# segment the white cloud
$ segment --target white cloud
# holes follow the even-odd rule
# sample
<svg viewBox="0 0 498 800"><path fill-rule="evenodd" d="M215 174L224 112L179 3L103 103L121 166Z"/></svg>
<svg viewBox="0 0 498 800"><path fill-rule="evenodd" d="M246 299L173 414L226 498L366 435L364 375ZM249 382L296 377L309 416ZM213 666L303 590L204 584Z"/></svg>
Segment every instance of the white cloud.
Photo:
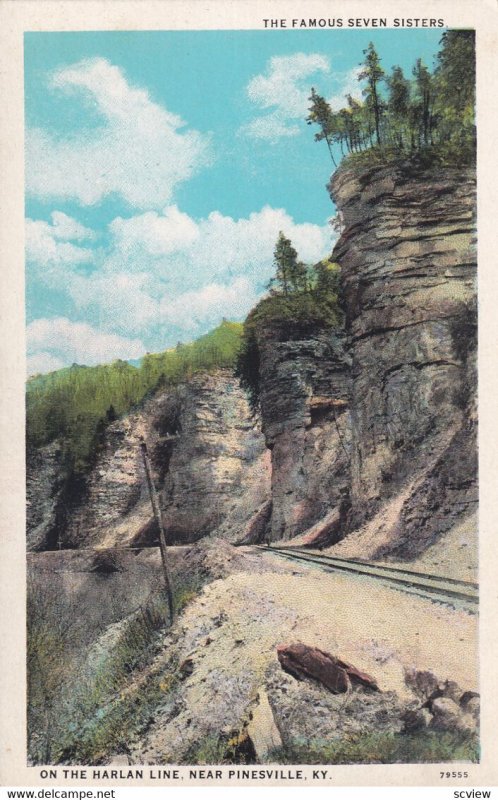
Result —
<svg viewBox="0 0 498 800"><path fill-rule="evenodd" d="M187 332L190 339L200 335L219 323L222 318L242 319L262 294L274 273L273 250L280 230L291 239L301 259L308 263L314 263L330 252L332 247L330 226L296 222L285 210L267 206L245 218L235 219L214 210L206 219L196 220L173 206L167 206L161 213L150 211L128 218L118 217L109 224L109 242L105 252L101 250L91 273L79 271L77 258L61 266L36 270L41 285L57 286L74 306L74 313L91 323L69 323L67 319L43 320L30 324L30 339L32 350L38 357L62 359L64 364L81 361L91 364L116 357L133 358L148 350L163 350ZM65 228L78 232L77 223L65 222ZM53 232L51 240L57 245L68 244L55 239ZM43 233L51 225L39 223Z"/></svg>
<svg viewBox="0 0 498 800"><path fill-rule="evenodd" d="M293 241L303 261L312 263L331 250L331 231L328 225L320 226L309 223L296 224L284 209L275 209L265 205L260 211L251 213L247 218L234 219L217 211L211 212L207 218L197 221L173 207L166 207L162 214L150 212L127 219L120 218L109 225L113 240L111 251L104 265L104 271L110 273L126 270L127 274L143 275L146 264L149 287L159 289L161 285L175 296L191 289L196 289L213 282L227 285L235 276L246 276L254 283L267 283L273 272L273 251L280 229ZM143 279L139 288L145 288Z"/></svg>
<svg viewBox="0 0 498 800"><path fill-rule="evenodd" d="M326 75L330 69L329 61L324 55L297 53L290 56L275 56L270 59L265 73L252 78L247 87L247 94L250 100L261 109L274 109L269 113L255 118L242 130L249 136L274 142L283 136L297 135L302 128L307 112L311 76L318 74ZM295 123L299 120L302 122L301 127Z"/></svg>
<svg viewBox="0 0 498 800"><path fill-rule="evenodd" d="M200 327L212 327L219 323L223 316L229 316L233 319L241 319L247 314L258 298L254 287L248 279L242 277L225 286L213 283L207 285L197 291L187 292L175 299L171 300L167 297L162 298L160 305L160 314L161 322L175 326L184 331L193 332Z"/></svg>
<svg viewBox="0 0 498 800"><path fill-rule="evenodd" d="M191 177L198 168L209 162L208 137L192 130L181 132L184 123L181 118L154 102L146 91L130 86L121 70L101 57L81 62L54 73L52 87L65 92L78 91L93 107L103 119L103 125L63 138L41 129L28 130L26 140L26 185L28 193L42 199L53 197L77 200L84 205L93 205L114 192L135 208L161 207L170 200L177 185Z"/></svg>
<svg viewBox="0 0 498 800"><path fill-rule="evenodd" d="M309 94L309 86L303 82L317 72L327 73L330 68L328 59L320 54L311 54L297 53L290 56L275 56L270 59L266 75L261 74L252 78L247 87L247 93L250 100L263 108L269 108L276 106L282 109L289 117L296 117L302 113L303 98L305 102Z"/></svg>
<svg viewBox="0 0 498 800"><path fill-rule="evenodd" d="M27 373L28 377L33 375L42 374L55 371L67 366L64 360L46 352L41 351L27 356Z"/></svg>
<svg viewBox="0 0 498 800"><path fill-rule="evenodd" d="M309 99L312 83L319 81L318 93L327 97L332 108L337 111L347 104L346 95L351 94L354 99L362 100L362 88L358 80L362 67L358 66L347 72L335 72L331 70L329 60L320 54L310 54L298 53L291 56L274 56L268 63L266 73L255 76L248 82L247 93L250 100L261 109L267 109L268 113L256 117L242 128L241 132L251 137L273 143L283 138L297 135L304 129L303 125L309 110Z"/></svg>
<svg viewBox="0 0 498 800"><path fill-rule="evenodd" d="M150 275L144 272L132 274L125 271L113 272L96 271L88 276L74 274L66 279L67 290L79 313L88 313L94 322L105 329L125 335L145 333L157 324L159 307L157 298L153 295ZM126 263L121 263L121 270L126 269Z"/></svg>
<svg viewBox="0 0 498 800"><path fill-rule="evenodd" d="M330 232L327 226L320 226L308 223L297 224L284 209L276 209L266 206L261 210L239 220L214 212L199 223L200 233L199 247L189 255L197 262L197 269L217 278L229 278L235 275L247 275L254 283L266 283L274 273L273 252L280 229L291 239L301 258L307 262L318 261L330 248Z"/></svg>
<svg viewBox="0 0 498 800"><path fill-rule="evenodd" d="M114 334L104 333L83 322L73 322L63 316L52 319L39 319L30 323L27 328L28 354L28 375L38 371L57 369L64 365L75 363L90 365L109 362L119 358L124 359L138 358L144 354L145 350L143 343L137 339L128 339Z"/></svg>
<svg viewBox="0 0 498 800"><path fill-rule="evenodd" d="M266 140L270 142L275 142L284 137L291 137L299 134L300 130L299 126L295 124L291 124L280 112L274 112L267 115L257 117L245 126L243 130L246 134L252 138Z"/></svg>
<svg viewBox="0 0 498 800"><path fill-rule="evenodd" d="M95 235L94 231L84 226L73 218L60 211L55 210L51 214L52 224L51 228L52 234L55 238L65 240L81 240L94 239Z"/></svg>
<svg viewBox="0 0 498 800"><path fill-rule="evenodd" d="M329 104L334 111L338 111L347 105L346 95L350 94L355 100L363 100L362 91L362 87L358 79L359 74L362 70L362 66L358 66L347 72L343 73L339 73L334 76L335 89L334 94L328 97Z"/></svg>
<svg viewBox="0 0 498 800"><path fill-rule="evenodd" d="M94 232L83 226L74 219L59 211L55 211L51 214L52 224L45 221L26 219L25 228L25 244L27 260L43 266L85 263L92 262L94 258L93 250L72 244L71 240L81 241L94 238Z"/></svg>
<svg viewBox="0 0 498 800"><path fill-rule="evenodd" d="M162 214L152 211L128 219L116 218L109 226L110 231L114 238L115 245L121 253L126 252L130 253L134 251L145 249L152 256L163 256L191 246L199 236L199 230L197 225L191 217L181 211L174 205L165 208Z"/></svg>

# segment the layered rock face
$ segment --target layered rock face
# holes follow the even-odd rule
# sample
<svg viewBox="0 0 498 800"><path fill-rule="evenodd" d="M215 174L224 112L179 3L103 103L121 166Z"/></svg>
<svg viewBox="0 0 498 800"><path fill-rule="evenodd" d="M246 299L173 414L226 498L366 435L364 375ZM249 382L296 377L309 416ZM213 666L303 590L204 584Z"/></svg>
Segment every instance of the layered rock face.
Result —
<svg viewBox="0 0 498 800"><path fill-rule="evenodd" d="M153 518L140 447L142 436L147 443L167 539L171 543L182 543L195 540L217 529L228 538L239 536L241 529L268 499L270 486L269 459L261 432L251 416L245 395L229 371L220 371L212 375L194 376L189 382L174 389L158 393L146 403L139 413L126 416L108 426L103 448L88 478L78 504L66 515L57 515L47 499L55 496L58 472L55 466L55 444L46 455L42 450L37 455L38 470L30 477L32 506L39 509L40 519L34 517L30 543L33 550L50 549L57 540L64 547L107 547L152 544L157 540L157 529ZM64 506L64 498L57 495L57 503Z"/></svg>
<svg viewBox="0 0 498 800"><path fill-rule="evenodd" d="M48 445L28 454L27 461L26 499L27 525L27 550L55 549L58 545L58 534L61 528L61 501L64 484L61 465L61 448L59 442L53 442Z"/></svg>
<svg viewBox="0 0 498 800"><path fill-rule="evenodd" d="M469 519L477 504L476 391L476 315L475 174L469 170L424 169L399 165L357 171L340 167L329 188L345 225L332 257L341 265L341 302L345 316L344 329L299 335L274 329L258 332L262 430L251 416L245 395L229 370L195 377L176 388L156 393L139 412L110 424L96 463L76 504L67 505L57 442L31 455L28 464L29 549L144 545L157 541L139 445L141 436L147 441L168 542L186 543L212 533L232 541L285 540L307 532L307 544L335 544L345 556L414 558L443 534Z"/></svg>
<svg viewBox="0 0 498 800"><path fill-rule="evenodd" d="M477 500L476 415L476 310L475 175L470 171L445 169L426 171L402 166L372 169L360 175L342 168L333 177L330 191L342 215L344 230L332 256L341 266L342 293L352 365L351 409L352 429L351 466L352 524L356 528L382 510L390 499L389 518L384 520L384 545L376 544L367 556L387 552L407 556L416 554L463 515L474 511Z"/></svg>
<svg viewBox="0 0 498 800"><path fill-rule="evenodd" d="M231 373L227 372L195 378L176 392L178 438L172 448L161 497L165 529L169 541L180 542L191 541L216 530L219 534L237 538L244 525L269 498L270 480L269 460L259 425L252 419L246 396ZM155 460L160 463L160 453Z"/></svg>
<svg viewBox="0 0 498 800"><path fill-rule="evenodd" d="M332 509L336 512L327 532L329 541L337 540L349 508L350 422L349 418L350 360L345 350L343 337L339 333L323 332L311 338L292 341L280 341L274 336L261 336L259 346L261 357L261 412L266 442L271 451L272 473L272 512L269 537L273 541L290 538L305 530Z"/></svg>

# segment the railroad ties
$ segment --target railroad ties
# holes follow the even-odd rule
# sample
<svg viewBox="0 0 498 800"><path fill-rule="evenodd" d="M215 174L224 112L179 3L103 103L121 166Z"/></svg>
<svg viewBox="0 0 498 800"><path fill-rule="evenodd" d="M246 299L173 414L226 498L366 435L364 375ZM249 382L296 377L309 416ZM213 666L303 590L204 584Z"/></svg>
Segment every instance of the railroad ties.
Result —
<svg viewBox="0 0 498 800"><path fill-rule="evenodd" d="M262 551L272 553L290 559L308 562L315 564L328 571L338 571L380 580L404 591L427 597L433 600L464 608L476 614L479 600L477 583L397 567L381 566L375 563L322 555L314 552L290 547L263 546L256 546Z"/></svg>

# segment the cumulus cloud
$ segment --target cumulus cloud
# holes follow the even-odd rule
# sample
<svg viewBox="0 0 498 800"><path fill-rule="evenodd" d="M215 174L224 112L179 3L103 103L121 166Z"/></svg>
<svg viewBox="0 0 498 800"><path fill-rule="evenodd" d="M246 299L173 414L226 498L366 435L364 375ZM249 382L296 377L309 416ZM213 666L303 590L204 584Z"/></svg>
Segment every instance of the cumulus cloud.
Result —
<svg viewBox="0 0 498 800"><path fill-rule="evenodd" d="M118 217L109 224L107 244L90 272L78 270L78 257L51 272L49 268L37 270L37 280L43 284L63 290L75 309L75 314L91 323L69 323L67 319L39 320L30 326L31 353L51 364L50 359L60 359L65 364L80 361L88 364L117 357L133 358L147 350L162 350L186 335L192 339L218 324L222 318L242 319L263 293L274 272L273 251L280 230L291 239L303 262L314 263L330 252L332 246L330 226L296 222L285 210L266 206L244 218L236 219L213 210L206 218L197 220L182 212L175 206L166 206L162 212L150 211L127 218ZM74 220L64 224L74 234L87 235ZM51 233L51 241L61 244Z"/></svg>
<svg viewBox="0 0 498 800"><path fill-rule="evenodd" d="M252 78L247 87L247 93L250 100L264 108L270 108L276 105L291 116L298 116L302 110L303 95L310 88L302 85L303 81L318 72L327 73L330 68L328 60L325 56L318 54L297 53L290 56L275 56L270 59L266 74L261 74Z"/></svg>
<svg viewBox="0 0 498 800"><path fill-rule="evenodd" d="M249 82L246 89L249 100L261 110L267 110L267 113L258 115L241 129L241 133L273 144L283 138L298 135L303 129L303 124L308 112L311 87L315 81L320 85L318 92L326 97L333 110L338 110L346 105L346 95L351 94L354 99L362 100L362 88L358 80L362 67L356 67L346 72L332 70L328 59L324 55L299 53L289 56L275 56L270 59L265 73L253 77Z"/></svg>
<svg viewBox="0 0 498 800"><path fill-rule="evenodd" d="M178 282L184 289L197 288L214 280L225 283L235 276L246 275L255 283L267 282L273 273L273 251L279 231L283 230L292 240L303 261L312 262L322 257L331 247L329 225L320 226L310 223L297 224L285 210L265 206L260 211L251 213L247 218L236 219L213 210L206 218L197 221L173 207L165 208L162 213L152 212L125 219L120 218L111 223L110 230L114 237L112 251L106 269L116 270L126 264L127 272L142 272L144 263L149 265L149 277L153 280L165 280L172 289Z"/></svg>
<svg viewBox="0 0 498 800"><path fill-rule="evenodd" d="M121 333L143 334L156 326L163 326L168 322L182 327L180 320L183 312L186 319L208 320L208 316L202 314L203 303L209 301L210 308L217 306L217 317L209 316L215 322L223 316L242 318L251 305L240 306L236 291L244 291L251 303L260 295L274 272L273 251L280 229L291 239L302 260L313 264L331 250L330 226L295 222L285 210L267 207L238 220L214 210L207 218L196 220L173 207L165 207L162 213L149 212L126 219L118 217L109 227L111 238L108 253L100 269L89 275L75 274L67 278L67 289L78 308L88 310L94 318L111 330ZM236 282L243 278L247 283Z"/></svg>
<svg viewBox="0 0 498 800"><path fill-rule="evenodd" d="M126 271L96 271L88 275L73 274L67 277L66 285L68 293L80 314L88 314L94 322L105 329L124 335L134 335L145 333L157 325L159 310L157 292L153 291L150 274L144 273L131 274ZM121 270L126 269L126 264L121 264Z"/></svg>
<svg viewBox="0 0 498 800"><path fill-rule="evenodd" d="M94 261L94 253L92 249L81 247L72 243L74 241L90 240L95 238L94 232L82 225L74 219L60 211L55 211L51 213L52 224L45 221L27 219L25 225L25 244L27 260L43 266L53 265L76 264Z"/></svg>
<svg viewBox="0 0 498 800"><path fill-rule="evenodd" d="M94 58L57 71L52 78L52 88L66 93L77 92L92 105L102 119L101 126L64 137L41 129L28 130L26 138L26 186L28 194L42 199L55 198L79 201L82 205L93 205L114 192L135 208L161 207L170 200L177 185L191 177L200 167L209 163L209 139L195 130L182 130L185 126L183 120L152 100L147 91L130 86L121 69L102 58Z"/></svg>
<svg viewBox="0 0 498 800"><path fill-rule="evenodd" d="M239 319L245 316L257 300L257 294L255 288L247 278L238 278L228 285L223 285L211 283L196 291L187 292L172 300L164 296L160 304L160 318L163 323L173 325L182 331L193 332L202 327L212 327L219 323L221 316L229 316L233 319Z"/></svg>
<svg viewBox="0 0 498 800"><path fill-rule="evenodd" d="M327 74L330 69L329 61L324 55L298 53L288 56L275 56L270 59L265 73L253 77L246 88L249 100L261 109L272 109L270 113L258 116L242 130L249 136L274 142L284 136L292 136L298 134L301 128L296 123L297 119L304 122L307 110L311 76L319 74Z"/></svg>
<svg viewBox="0 0 498 800"><path fill-rule="evenodd" d="M139 339L128 339L114 334L104 333L83 322L73 322L63 316L52 319L39 319L30 323L27 328L28 356L28 374L55 369L71 363L79 363L89 365L108 362L118 359L133 359L144 355L144 344Z"/></svg>
<svg viewBox="0 0 498 800"><path fill-rule="evenodd" d="M146 250L152 256L164 256L193 245L199 237L199 231L198 226L193 219L186 214L179 211L175 204L165 208L161 214L152 211L127 219L119 217L112 221L109 228L114 240L115 246L121 253Z"/></svg>

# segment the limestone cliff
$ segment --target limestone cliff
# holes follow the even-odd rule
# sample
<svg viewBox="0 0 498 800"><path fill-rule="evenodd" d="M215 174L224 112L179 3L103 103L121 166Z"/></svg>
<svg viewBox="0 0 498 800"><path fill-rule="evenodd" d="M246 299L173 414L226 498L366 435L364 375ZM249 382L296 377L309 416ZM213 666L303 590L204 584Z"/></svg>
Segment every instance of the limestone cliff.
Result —
<svg viewBox="0 0 498 800"><path fill-rule="evenodd" d="M272 475L272 512L269 538L274 541L290 538L302 532L331 511L335 512L328 522L326 539L330 542L340 537L343 524L349 508L351 441L349 413L350 381L350 362L341 333L321 331L313 337L287 340L262 333L260 342L261 364L261 411L266 442L271 451Z"/></svg>
<svg viewBox="0 0 498 800"><path fill-rule="evenodd" d="M351 403L352 434L351 463L352 524L356 528L378 515L364 539L363 554L367 557L389 553L407 557L417 554L459 519L475 510L477 499L476 406L476 325L475 174L469 170L439 169L423 170L407 165L371 169L360 174L344 167L334 175L330 188L345 227L332 257L341 264L342 293L352 366Z"/></svg>
<svg viewBox="0 0 498 800"><path fill-rule="evenodd" d="M29 498L33 523L28 532L28 545L32 550L53 549L58 543L63 547L101 547L152 544L158 539L150 504L139 443L142 436L147 442L168 541L174 543L192 541L219 528L219 535L235 536L269 498L269 460L260 430L251 416L245 395L229 371L221 370L213 374L198 375L178 387L158 392L146 402L141 410L108 425L101 451L77 498L68 510L69 499L57 488L59 473L53 465L58 451L55 445L40 451L31 458L28 473ZM228 517L234 525L222 527Z"/></svg>
<svg viewBox="0 0 498 800"><path fill-rule="evenodd" d="M62 465L62 456L60 443L56 441L44 447L28 452L26 469L27 477L26 486L27 544L28 550L34 550L55 549L58 545L59 535L64 526L61 516L63 508L64 479Z"/></svg>

